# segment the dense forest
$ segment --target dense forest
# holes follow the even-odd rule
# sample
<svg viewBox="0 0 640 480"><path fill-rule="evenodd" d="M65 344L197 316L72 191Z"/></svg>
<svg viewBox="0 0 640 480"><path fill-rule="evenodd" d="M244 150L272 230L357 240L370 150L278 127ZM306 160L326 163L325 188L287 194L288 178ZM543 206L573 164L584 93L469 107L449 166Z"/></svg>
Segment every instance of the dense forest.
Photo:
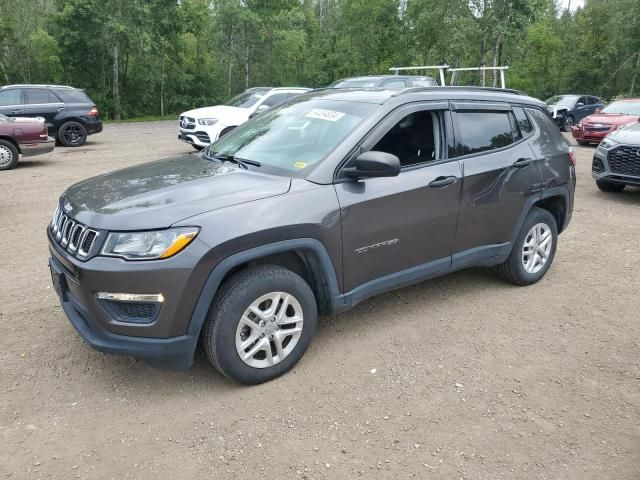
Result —
<svg viewBox="0 0 640 480"><path fill-rule="evenodd" d="M0 0L0 83L62 83L84 88L110 119L174 113L192 107L218 103L251 86L324 86L337 78L359 74L388 73L389 67L446 63L456 67L508 65L507 85L543 99L555 93L579 92L606 97L640 95L640 0L588 0L578 10L561 9L555 0ZM478 84L478 73L468 73L460 79L463 84ZM488 73L488 85L494 81Z"/></svg>

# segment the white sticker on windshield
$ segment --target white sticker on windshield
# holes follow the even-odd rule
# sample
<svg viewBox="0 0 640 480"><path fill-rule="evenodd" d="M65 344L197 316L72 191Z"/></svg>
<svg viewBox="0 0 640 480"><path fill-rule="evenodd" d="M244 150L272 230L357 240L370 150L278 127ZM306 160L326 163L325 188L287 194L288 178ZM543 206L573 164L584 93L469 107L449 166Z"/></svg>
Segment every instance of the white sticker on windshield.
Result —
<svg viewBox="0 0 640 480"><path fill-rule="evenodd" d="M313 118L320 119L328 121L335 122L341 119L346 113L341 112L322 109L313 109L304 116L308 118Z"/></svg>

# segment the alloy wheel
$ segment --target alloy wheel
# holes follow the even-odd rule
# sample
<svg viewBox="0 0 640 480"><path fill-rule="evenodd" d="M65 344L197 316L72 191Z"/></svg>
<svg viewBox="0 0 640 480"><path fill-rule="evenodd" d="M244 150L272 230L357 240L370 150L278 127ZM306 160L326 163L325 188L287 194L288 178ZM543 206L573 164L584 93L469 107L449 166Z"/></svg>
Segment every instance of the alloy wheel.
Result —
<svg viewBox="0 0 640 480"><path fill-rule="evenodd" d="M522 251L522 264L526 272L530 274L535 274L541 271L546 264L550 256L553 244L553 236L550 226L544 223L538 223L532 227L530 231L526 235Z"/></svg>
<svg viewBox="0 0 640 480"><path fill-rule="evenodd" d="M13 154L11 150L7 147L3 145L0 145L0 167L3 167L9 165L13 160Z"/></svg>
<svg viewBox="0 0 640 480"><path fill-rule="evenodd" d="M292 295L285 292L271 292L256 299L245 311L238 324L235 337L236 351L244 363L255 368L268 368L281 362L293 351L299 340L303 329L303 312L299 301Z"/></svg>
<svg viewBox="0 0 640 480"><path fill-rule="evenodd" d="M84 132L82 127L78 125L70 125L65 128L63 132L63 136L67 142L71 145L77 145L82 142L84 136Z"/></svg>

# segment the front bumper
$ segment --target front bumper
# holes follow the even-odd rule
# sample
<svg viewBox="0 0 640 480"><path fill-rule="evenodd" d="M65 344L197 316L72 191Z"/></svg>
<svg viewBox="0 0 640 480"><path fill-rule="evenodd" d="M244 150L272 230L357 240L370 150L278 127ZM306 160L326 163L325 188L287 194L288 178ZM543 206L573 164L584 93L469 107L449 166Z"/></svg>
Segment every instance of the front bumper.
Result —
<svg viewBox="0 0 640 480"><path fill-rule="evenodd" d="M19 144L20 150L23 156L23 157L27 157L45 154L49 153L54 150L55 146L55 139L51 137L48 137L47 140Z"/></svg>
<svg viewBox="0 0 640 480"><path fill-rule="evenodd" d="M611 150L605 150L599 147L594 154L592 165L592 177L597 181L601 181L611 183L615 183L633 186L640 187L640 156L636 154L637 160L630 163L626 163L623 168L616 161L611 162L609 158L609 153L621 147L637 149L640 152L640 145L627 145L620 144Z"/></svg>
<svg viewBox="0 0 640 480"><path fill-rule="evenodd" d="M576 141L582 142L595 143L600 143L604 138L610 131L610 129L603 131L590 131L578 126L572 126L571 131L572 135Z"/></svg>
<svg viewBox="0 0 640 480"><path fill-rule="evenodd" d="M182 142L204 148L209 146L211 143L217 139L217 134L212 135L211 132L199 131L191 131L181 130L178 134L178 140Z"/></svg>
<svg viewBox="0 0 640 480"><path fill-rule="evenodd" d="M50 229L48 231L50 256L49 263L55 289L65 313L76 330L91 347L99 351L136 357L157 366L176 369L185 369L191 366L199 334L198 329L189 329L193 310L208 274L199 262L209 249L197 239L186 249L174 257L162 261L130 262L114 258L96 257L84 262L72 257L52 239ZM119 293L161 293L165 299L154 317L148 323L128 322L118 317L97 298L97 291Z"/></svg>

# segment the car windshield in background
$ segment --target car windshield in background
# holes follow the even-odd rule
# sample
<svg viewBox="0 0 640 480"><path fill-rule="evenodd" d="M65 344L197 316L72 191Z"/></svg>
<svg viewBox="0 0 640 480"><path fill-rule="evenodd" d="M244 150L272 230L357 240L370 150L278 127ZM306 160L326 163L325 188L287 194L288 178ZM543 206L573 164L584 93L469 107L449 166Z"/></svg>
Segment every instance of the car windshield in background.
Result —
<svg viewBox="0 0 640 480"><path fill-rule="evenodd" d="M601 113L610 114L640 115L640 101L618 101L612 103L601 110Z"/></svg>
<svg viewBox="0 0 640 480"><path fill-rule="evenodd" d="M332 87L337 88L360 88L375 87L376 83L378 83L379 79L363 79L361 80L350 80L340 81L333 84Z"/></svg>
<svg viewBox="0 0 640 480"><path fill-rule="evenodd" d="M576 95L562 95L560 96L555 96L548 99L544 102L548 105L554 105L571 106L580 98Z"/></svg>
<svg viewBox="0 0 640 480"><path fill-rule="evenodd" d="M289 175L305 175L316 164L322 160L375 109L376 105L365 103L350 103L316 98L288 104L278 107L255 118L234 130L215 143L204 154L208 156L232 156L242 160L258 162L264 167L273 167L274 173Z"/></svg>
<svg viewBox="0 0 640 480"><path fill-rule="evenodd" d="M255 90L242 93L238 95L225 104L231 106L242 108L250 108L263 98L266 93L268 89L255 91Z"/></svg>

